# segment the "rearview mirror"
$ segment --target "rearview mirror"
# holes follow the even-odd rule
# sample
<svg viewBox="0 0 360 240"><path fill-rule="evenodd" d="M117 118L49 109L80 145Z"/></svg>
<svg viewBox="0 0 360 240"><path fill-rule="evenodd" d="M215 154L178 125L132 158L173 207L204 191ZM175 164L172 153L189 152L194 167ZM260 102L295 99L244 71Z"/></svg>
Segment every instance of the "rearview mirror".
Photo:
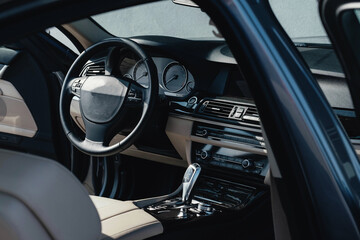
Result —
<svg viewBox="0 0 360 240"><path fill-rule="evenodd" d="M181 5L193 7L197 7L198 8L199 6L197 4L190 0L172 0L173 2L173 3Z"/></svg>

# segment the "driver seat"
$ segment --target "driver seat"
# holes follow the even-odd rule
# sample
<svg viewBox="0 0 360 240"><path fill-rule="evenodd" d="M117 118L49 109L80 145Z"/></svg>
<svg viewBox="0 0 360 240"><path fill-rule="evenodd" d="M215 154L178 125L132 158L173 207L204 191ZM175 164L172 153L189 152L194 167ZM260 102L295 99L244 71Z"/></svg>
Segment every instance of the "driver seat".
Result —
<svg viewBox="0 0 360 240"><path fill-rule="evenodd" d="M17 152L0 149L0 239L14 240L31 239L43 240L58 239L94 240L105 239L144 239L163 233L163 228L160 222L152 216L136 206L130 201L121 201L88 195L84 187L66 168L54 161L36 156Z"/></svg>

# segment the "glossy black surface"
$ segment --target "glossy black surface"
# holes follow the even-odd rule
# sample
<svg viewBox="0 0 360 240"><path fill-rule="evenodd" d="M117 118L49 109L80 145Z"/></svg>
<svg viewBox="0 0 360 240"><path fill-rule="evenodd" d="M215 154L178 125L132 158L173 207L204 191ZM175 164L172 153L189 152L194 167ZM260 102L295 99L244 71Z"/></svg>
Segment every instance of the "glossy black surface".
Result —
<svg viewBox="0 0 360 240"><path fill-rule="evenodd" d="M254 186L251 186L236 182L224 180L224 179L206 175L202 175L197 182L192 194L192 201L188 204L184 204L181 199L181 197L172 198L149 206L144 209L149 212L161 221L173 221L184 220L188 221L196 218L200 218L210 216L214 214L216 215L220 215L226 212L238 211L244 208L252 201L262 195L266 192L266 188L263 187L258 189ZM181 212L185 209L186 214L182 216Z"/></svg>

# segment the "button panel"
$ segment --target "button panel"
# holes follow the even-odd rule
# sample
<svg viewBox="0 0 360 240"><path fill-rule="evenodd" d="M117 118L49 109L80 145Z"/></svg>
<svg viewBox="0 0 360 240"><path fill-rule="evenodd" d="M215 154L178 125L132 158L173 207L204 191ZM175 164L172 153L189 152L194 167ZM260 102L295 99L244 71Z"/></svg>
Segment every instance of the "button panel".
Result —
<svg viewBox="0 0 360 240"><path fill-rule="evenodd" d="M194 153L193 151L195 162L199 162L202 166L206 166L213 169L224 168L251 174L260 175L265 175L267 170L268 165L268 161L266 156L257 155L236 150L209 145L197 143L193 143L194 149Z"/></svg>
<svg viewBox="0 0 360 240"><path fill-rule="evenodd" d="M71 86L72 91L76 96L80 96L80 91L82 86L86 80L88 78L78 78L77 80L76 78L72 84L72 88Z"/></svg>

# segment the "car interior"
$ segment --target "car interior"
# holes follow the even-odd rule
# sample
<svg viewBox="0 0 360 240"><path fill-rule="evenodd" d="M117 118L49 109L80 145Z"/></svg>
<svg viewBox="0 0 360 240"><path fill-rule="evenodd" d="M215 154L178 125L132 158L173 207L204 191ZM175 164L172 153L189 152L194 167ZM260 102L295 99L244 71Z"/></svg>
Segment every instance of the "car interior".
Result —
<svg viewBox="0 0 360 240"><path fill-rule="evenodd" d="M212 21L206 21L213 39L182 37L147 33L146 28L139 30L140 35L118 36L102 25L97 15L87 18L53 27L0 47L0 203L9 203L9 208L0 210L0 214L6 221L0 224L0 239L254 239L274 239L274 200L270 193L269 164L266 138L257 108L245 78L227 43ZM360 156L360 131L346 77L333 48L329 45L294 43L297 49L305 61L351 140L356 152ZM174 1L167 2L170 7L183 8L200 11L191 1ZM119 9L126 12L139 6Z"/></svg>

